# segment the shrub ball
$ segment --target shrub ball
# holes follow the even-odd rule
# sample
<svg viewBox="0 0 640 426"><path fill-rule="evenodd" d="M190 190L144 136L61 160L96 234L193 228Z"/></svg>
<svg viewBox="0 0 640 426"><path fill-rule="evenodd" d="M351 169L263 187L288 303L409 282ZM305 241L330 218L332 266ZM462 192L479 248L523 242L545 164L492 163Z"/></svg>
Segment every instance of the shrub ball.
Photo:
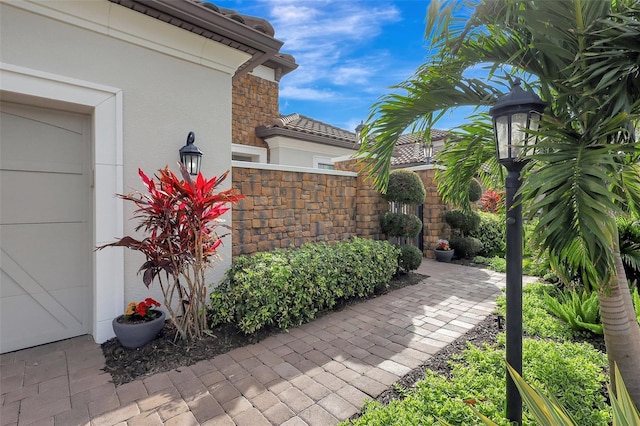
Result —
<svg viewBox="0 0 640 426"><path fill-rule="evenodd" d="M386 193L382 194L382 197L389 202L398 202L404 204L413 205L425 203L426 191L422 179L413 171L402 169L390 171L388 185Z"/></svg>

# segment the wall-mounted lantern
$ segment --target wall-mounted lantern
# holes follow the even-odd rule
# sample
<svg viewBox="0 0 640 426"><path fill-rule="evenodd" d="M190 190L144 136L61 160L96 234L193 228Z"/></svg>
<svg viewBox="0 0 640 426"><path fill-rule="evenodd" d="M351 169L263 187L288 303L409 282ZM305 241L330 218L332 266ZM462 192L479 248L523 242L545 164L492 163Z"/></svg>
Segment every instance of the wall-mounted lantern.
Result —
<svg viewBox="0 0 640 426"><path fill-rule="evenodd" d="M190 175L194 176L198 174L200 170L201 158L203 154L198 147L194 145L195 139L195 134L192 130L188 135L186 145L179 150L181 163L185 166Z"/></svg>

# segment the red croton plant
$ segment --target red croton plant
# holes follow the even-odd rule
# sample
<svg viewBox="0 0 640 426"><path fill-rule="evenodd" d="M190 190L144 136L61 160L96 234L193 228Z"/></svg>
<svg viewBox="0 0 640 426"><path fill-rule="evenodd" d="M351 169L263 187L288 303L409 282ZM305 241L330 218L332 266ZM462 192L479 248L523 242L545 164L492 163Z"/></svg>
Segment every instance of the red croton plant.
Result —
<svg viewBox="0 0 640 426"><path fill-rule="evenodd" d="M141 240L126 236L115 242L98 247L98 249L114 246L126 247L144 253L146 260L138 271L143 274L143 282L148 287L157 278L163 293L165 306L180 338L192 339L201 337L207 327L206 305L207 301L207 285L204 272L211 266L224 236L217 233L216 229L223 226L219 218L229 210L228 203L235 202L244 197L232 189L216 192L216 188L227 178L228 171L218 177L207 179L200 174L193 180L184 166L180 164L182 180L166 167L160 170L152 180L140 169L139 174L147 193L136 192L126 195L117 194L121 198L134 203L137 207L133 217L139 221L136 231L144 231L148 236Z"/></svg>

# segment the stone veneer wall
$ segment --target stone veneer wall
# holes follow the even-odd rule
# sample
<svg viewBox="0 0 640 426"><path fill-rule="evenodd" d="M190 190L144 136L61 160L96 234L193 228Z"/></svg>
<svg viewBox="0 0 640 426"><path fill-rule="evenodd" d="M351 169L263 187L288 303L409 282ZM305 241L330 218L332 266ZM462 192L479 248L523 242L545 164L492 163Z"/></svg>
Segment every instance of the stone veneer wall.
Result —
<svg viewBox="0 0 640 426"><path fill-rule="evenodd" d="M370 180L360 173L362 166L354 159L335 164L337 172L308 169L300 170L272 165L234 165L232 173L233 187L239 190L246 198L235 205L232 210L233 236L233 256L301 245L307 242L333 242L356 236L363 238L383 239L379 224L380 215L388 210L388 204L373 187ZM448 238L450 231L444 220L445 207L437 192L434 180L435 169L415 170L422 178L427 191L424 209L424 255L433 258L432 249L439 238Z"/></svg>
<svg viewBox="0 0 640 426"><path fill-rule="evenodd" d="M248 74L233 82L232 95L232 143L254 146L268 149L268 145L260 138L255 135L255 128L269 123L279 116L279 87L278 83Z"/></svg>
<svg viewBox="0 0 640 426"><path fill-rule="evenodd" d="M342 240L354 236L377 239L382 237L379 224L379 215L387 209L385 201L374 191L361 188L362 178L353 173L346 173L327 171L302 171L288 170L284 167L263 165L251 167L233 165L233 187L238 189L246 198L235 205L232 212L233 234L233 256L301 245L307 242L325 241L330 242Z"/></svg>
<svg viewBox="0 0 640 426"><path fill-rule="evenodd" d="M426 195L423 214L424 231L423 235L424 251L425 257L434 258L433 249L438 239L448 239L451 232L450 228L446 223L444 219L444 215L448 208L443 202L437 191L437 186L434 178L436 170L434 167L420 170L413 170L422 178L426 191Z"/></svg>

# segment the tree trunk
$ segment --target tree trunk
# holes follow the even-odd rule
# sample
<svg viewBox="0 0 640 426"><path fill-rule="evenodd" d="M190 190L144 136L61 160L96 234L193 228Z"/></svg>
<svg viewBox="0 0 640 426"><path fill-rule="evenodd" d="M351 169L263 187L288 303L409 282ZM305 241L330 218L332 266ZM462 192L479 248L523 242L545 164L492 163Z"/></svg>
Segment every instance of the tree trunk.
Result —
<svg viewBox="0 0 640 426"><path fill-rule="evenodd" d="M602 290L599 291L601 313L606 347L609 363L612 388L615 389L614 378L614 362L618 366L628 391L635 403L636 407L640 407L640 327L637 321L619 249L617 246L614 253L616 274L612 279L609 293Z"/></svg>

